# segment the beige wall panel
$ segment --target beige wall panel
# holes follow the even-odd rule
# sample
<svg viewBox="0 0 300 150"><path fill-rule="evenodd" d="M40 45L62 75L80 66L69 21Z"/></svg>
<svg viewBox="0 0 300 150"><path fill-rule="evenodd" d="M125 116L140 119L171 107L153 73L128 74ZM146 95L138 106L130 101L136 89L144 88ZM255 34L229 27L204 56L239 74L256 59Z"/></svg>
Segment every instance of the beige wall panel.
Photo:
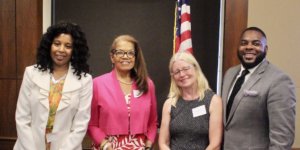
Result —
<svg viewBox="0 0 300 150"><path fill-rule="evenodd" d="M300 21L299 17L300 11L300 0L249 0L248 19L248 26L257 26L261 28L265 31L267 35L269 48L267 56L268 60L289 74L294 81L296 85L296 90L298 102L297 101L296 120L296 137L294 147L300 148L300 104L299 100L300 94L300 64L299 60L300 52Z"/></svg>

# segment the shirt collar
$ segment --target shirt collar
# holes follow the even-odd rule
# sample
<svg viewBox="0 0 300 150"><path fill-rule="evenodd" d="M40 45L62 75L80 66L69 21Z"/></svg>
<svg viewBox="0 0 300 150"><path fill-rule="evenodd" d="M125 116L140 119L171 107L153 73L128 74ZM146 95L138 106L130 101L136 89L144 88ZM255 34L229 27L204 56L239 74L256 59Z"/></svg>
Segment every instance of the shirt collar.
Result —
<svg viewBox="0 0 300 150"><path fill-rule="evenodd" d="M262 61L257 65L254 67L250 69L248 69L249 73L248 75L252 74L265 60L264 58L263 61ZM242 66L244 65L241 65L241 70L240 68L239 77L244 69L245 70L246 69Z"/></svg>

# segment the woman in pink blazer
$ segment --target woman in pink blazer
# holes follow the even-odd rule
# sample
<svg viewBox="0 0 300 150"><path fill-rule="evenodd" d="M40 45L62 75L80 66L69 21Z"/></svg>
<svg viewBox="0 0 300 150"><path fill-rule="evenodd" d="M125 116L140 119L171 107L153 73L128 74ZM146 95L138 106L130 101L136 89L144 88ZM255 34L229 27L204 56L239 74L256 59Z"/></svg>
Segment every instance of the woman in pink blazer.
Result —
<svg viewBox="0 0 300 150"><path fill-rule="evenodd" d="M109 73L100 76L94 79L93 84L93 94L91 118L88 129L88 133L93 141L95 149L105 149L110 150L114 149L123 150L136 150L151 149L152 144L154 143L157 129L157 112L155 90L154 84L147 74L146 66L141 49L136 39L129 35L120 35L113 41L110 53L110 57L113 65L113 70Z"/></svg>

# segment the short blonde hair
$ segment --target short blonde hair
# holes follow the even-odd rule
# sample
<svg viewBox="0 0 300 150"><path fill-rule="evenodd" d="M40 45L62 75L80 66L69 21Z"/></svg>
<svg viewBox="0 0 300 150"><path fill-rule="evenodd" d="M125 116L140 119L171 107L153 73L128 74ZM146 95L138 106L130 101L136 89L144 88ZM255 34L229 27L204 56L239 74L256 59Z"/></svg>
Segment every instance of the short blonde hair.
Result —
<svg viewBox="0 0 300 150"><path fill-rule="evenodd" d="M210 89L208 82L201 69L199 64L195 58L191 53L187 52L179 52L175 54L174 54L170 60L169 67L170 74L171 76L171 81L170 90L168 96L168 97L172 99L172 102L171 102L174 107L176 107L176 105L178 98L182 96L182 91L180 87L176 84L174 78L171 74L172 74L172 69L174 62L178 61L179 60L184 61L194 66L196 73L197 85L197 89L199 96L199 100L202 100L205 96L205 91L209 89Z"/></svg>

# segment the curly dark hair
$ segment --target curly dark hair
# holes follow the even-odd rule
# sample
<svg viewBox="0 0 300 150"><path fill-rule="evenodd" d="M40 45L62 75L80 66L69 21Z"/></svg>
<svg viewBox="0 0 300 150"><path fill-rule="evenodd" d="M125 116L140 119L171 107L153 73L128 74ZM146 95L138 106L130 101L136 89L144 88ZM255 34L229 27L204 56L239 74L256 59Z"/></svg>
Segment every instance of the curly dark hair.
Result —
<svg viewBox="0 0 300 150"><path fill-rule="evenodd" d="M53 42L53 40L61 34L63 33L65 34L69 34L72 38L73 42L72 43L73 50L72 48L72 54L70 62L71 62L71 65L75 71L72 73L75 74L80 80L81 78L81 74L84 73L84 77L88 72L89 74L89 66L87 63L87 61L90 55L89 53L89 49L85 35L82 31L79 25L69 22L61 22L54 25L50 26L45 34L43 34L42 38L38 47L37 50L36 60L37 68L42 71L46 71L49 69L52 74L53 70L53 61L50 54L51 52L51 46Z"/></svg>

